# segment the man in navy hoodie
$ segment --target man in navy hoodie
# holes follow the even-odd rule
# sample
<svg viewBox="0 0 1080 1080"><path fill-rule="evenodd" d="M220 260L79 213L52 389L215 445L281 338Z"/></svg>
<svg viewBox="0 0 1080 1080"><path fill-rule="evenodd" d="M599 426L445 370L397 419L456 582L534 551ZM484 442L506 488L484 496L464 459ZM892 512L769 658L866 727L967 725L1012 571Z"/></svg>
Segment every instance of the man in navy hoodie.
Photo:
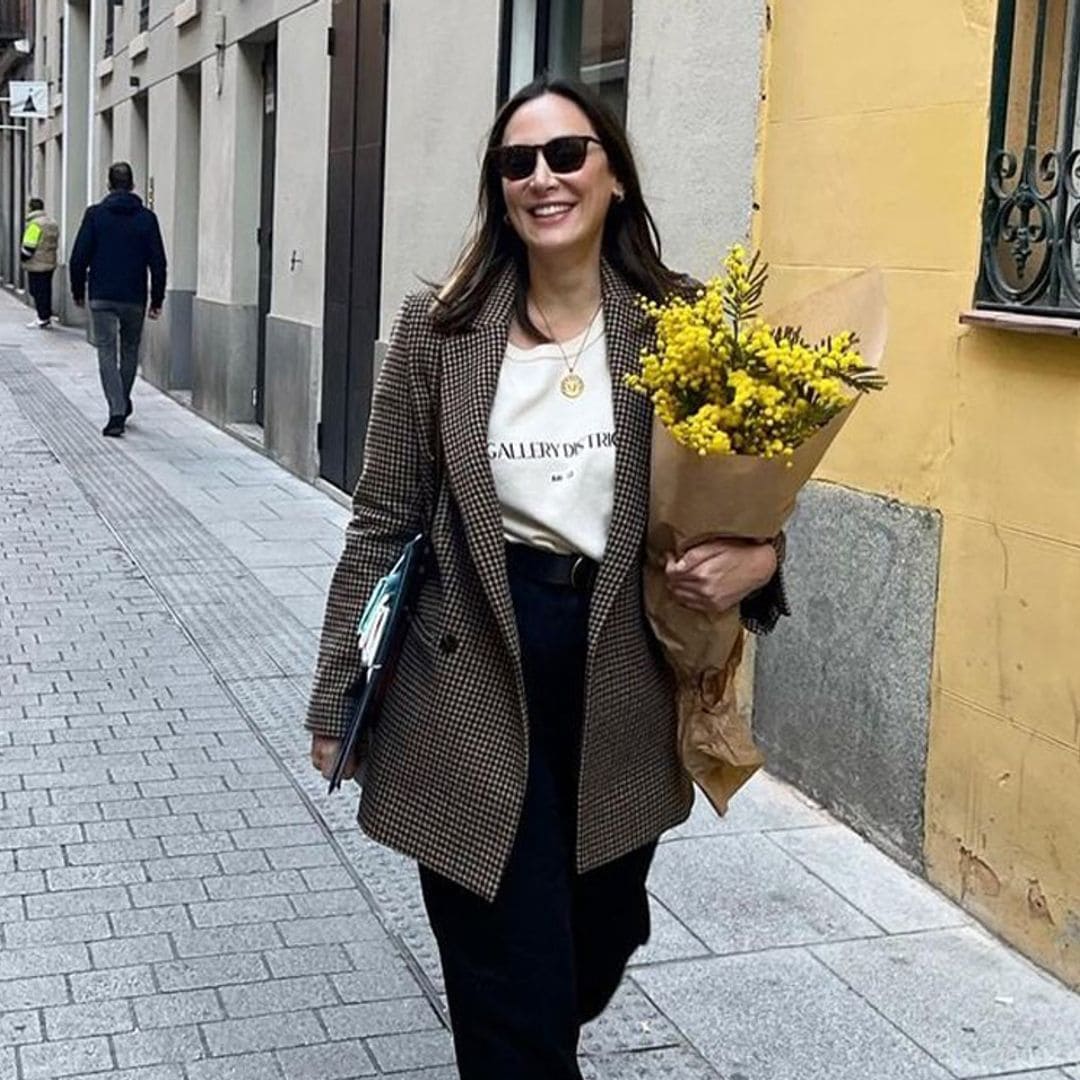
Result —
<svg viewBox="0 0 1080 1080"><path fill-rule="evenodd" d="M101 380L109 409L109 419L102 434L115 437L123 435L126 419L132 413L131 391L135 378L148 299L147 279L149 275L149 318L158 319L164 301L166 285L166 257L157 218L133 192L134 178L130 164L118 162L109 168L109 194L101 203L88 207L78 233L70 261L70 275L73 300L80 307L85 304L89 276L89 304L94 338L97 344Z"/></svg>

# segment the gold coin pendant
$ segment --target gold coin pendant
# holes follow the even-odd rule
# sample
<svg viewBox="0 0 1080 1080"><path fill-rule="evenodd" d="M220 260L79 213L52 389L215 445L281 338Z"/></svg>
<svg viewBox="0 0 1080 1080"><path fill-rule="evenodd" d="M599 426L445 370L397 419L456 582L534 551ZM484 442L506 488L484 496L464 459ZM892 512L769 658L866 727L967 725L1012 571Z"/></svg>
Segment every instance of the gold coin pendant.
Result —
<svg viewBox="0 0 1080 1080"><path fill-rule="evenodd" d="M560 387L562 394L569 399L577 399L583 394L585 387L584 381L581 376L575 373L568 373L561 380Z"/></svg>

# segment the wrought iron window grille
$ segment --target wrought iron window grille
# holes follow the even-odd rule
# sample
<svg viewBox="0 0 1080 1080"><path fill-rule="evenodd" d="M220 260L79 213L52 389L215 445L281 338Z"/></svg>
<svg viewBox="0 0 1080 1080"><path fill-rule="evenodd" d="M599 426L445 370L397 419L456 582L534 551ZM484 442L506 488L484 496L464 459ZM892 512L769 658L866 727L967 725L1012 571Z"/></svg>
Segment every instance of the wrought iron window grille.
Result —
<svg viewBox="0 0 1080 1080"><path fill-rule="evenodd" d="M1075 319L1080 311L1080 139L1077 104L1080 75L1080 0L1000 0L994 58L990 133L986 170L980 269L975 298L975 307Z"/></svg>

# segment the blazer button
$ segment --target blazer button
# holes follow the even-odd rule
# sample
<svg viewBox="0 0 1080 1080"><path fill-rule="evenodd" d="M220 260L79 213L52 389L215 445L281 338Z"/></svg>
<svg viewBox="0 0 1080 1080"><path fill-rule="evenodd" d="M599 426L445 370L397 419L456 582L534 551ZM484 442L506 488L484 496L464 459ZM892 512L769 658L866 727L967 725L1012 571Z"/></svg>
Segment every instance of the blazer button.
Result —
<svg viewBox="0 0 1080 1080"><path fill-rule="evenodd" d="M452 655L458 650L458 640L455 635L448 633L443 636L441 643L441 651L446 655Z"/></svg>

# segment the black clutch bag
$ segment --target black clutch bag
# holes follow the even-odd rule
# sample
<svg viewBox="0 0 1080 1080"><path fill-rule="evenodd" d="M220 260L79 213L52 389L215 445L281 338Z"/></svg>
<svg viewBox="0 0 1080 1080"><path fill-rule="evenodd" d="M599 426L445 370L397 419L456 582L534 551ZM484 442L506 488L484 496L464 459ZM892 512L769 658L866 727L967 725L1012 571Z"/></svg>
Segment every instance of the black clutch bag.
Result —
<svg viewBox="0 0 1080 1080"><path fill-rule="evenodd" d="M429 558L429 541L422 532L406 545L393 569L378 582L358 622L357 632L363 670L360 681L349 696L350 704L349 719L330 778L329 793L333 793L340 787L345 770L365 734L375 726L387 690L394 676L395 667L403 645Z"/></svg>

